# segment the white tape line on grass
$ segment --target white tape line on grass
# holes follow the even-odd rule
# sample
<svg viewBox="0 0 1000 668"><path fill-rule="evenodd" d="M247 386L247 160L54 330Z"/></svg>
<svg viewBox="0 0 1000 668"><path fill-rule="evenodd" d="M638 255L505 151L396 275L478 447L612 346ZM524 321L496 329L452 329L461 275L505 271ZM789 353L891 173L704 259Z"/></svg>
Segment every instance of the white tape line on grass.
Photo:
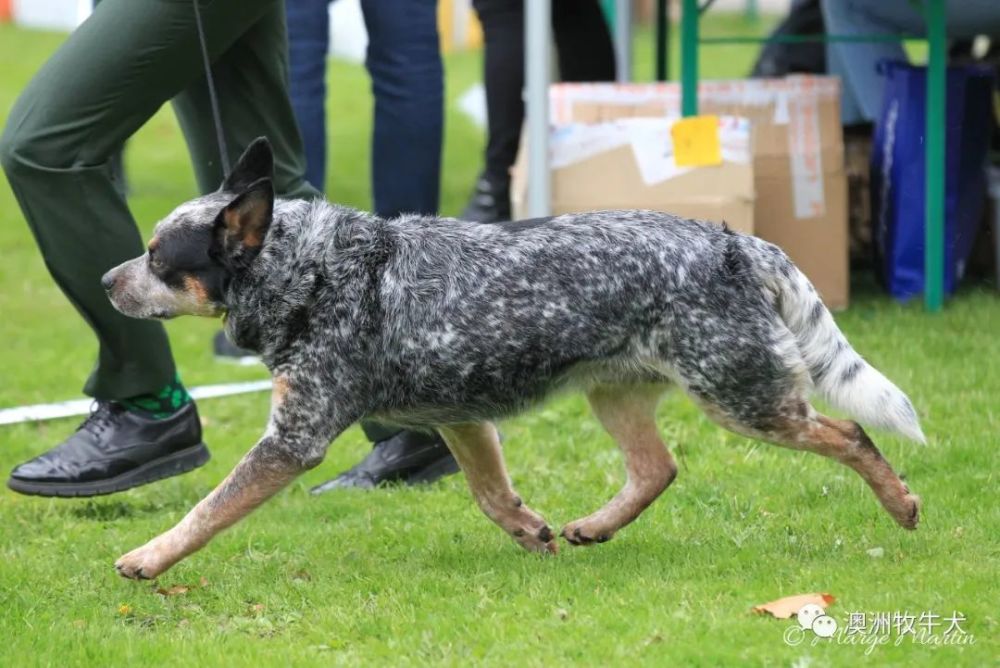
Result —
<svg viewBox="0 0 1000 668"><path fill-rule="evenodd" d="M0 425L5 425L83 415L89 414L93 399L88 398L47 404L40 404L4 409L0 409ZM192 397L199 400L269 390L271 386L271 380L198 386L189 390Z"/></svg>

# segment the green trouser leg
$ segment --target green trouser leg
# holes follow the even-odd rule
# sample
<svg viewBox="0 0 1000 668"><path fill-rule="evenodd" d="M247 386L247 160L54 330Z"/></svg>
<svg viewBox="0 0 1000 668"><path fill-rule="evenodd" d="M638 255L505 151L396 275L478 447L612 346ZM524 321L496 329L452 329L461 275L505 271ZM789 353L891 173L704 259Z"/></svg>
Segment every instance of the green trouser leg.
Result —
<svg viewBox="0 0 1000 668"><path fill-rule="evenodd" d="M302 142L289 98L287 37L283 1L258 3L266 6L265 14L238 37L212 65L213 79L221 110L220 114L230 165L234 164L250 142L260 136L267 136L275 154L275 191L280 198L320 198L323 194L305 180L305 160ZM189 147L199 189L203 194L218 189L223 177L215 125L212 120L209 92L205 76L199 72L197 81L172 99L172 104ZM214 37L213 33L228 21L227 11L221 11L219 0L202 11L210 50L213 40L225 41L225 35Z"/></svg>
<svg viewBox="0 0 1000 668"><path fill-rule="evenodd" d="M287 197L321 197L320 193L301 178L306 170L298 132L288 132L284 125L266 133L260 131L261 127L273 126L279 118L289 123L285 110L275 117L275 109L260 102L279 94L274 83L281 80L281 96L287 96L287 53L283 11L269 20L259 22L239 39L213 67L213 78L221 106L225 140L230 153L230 164L234 163L245 146L247 138L267 134L275 151L275 167L278 192ZM209 122L211 110L207 86L202 76L198 85L192 86L174 98L173 105L188 142L194 164L199 187L204 193L216 189L222 178L214 126ZM365 420L361 425L368 440L375 442L387 439L400 432L400 427ZM247 78L245 63L256 62L268 72L266 77ZM280 40L280 49L266 47ZM264 62L260 62L264 54L271 54Z"/></svg>
<svg viewBox="0 0 1000 668"><path fill-rule="evenodd" d="M192 3L157 0L103 0L89 19L76 30L31 81L12 110L0 142L0 161L53 277L93 329L101 344L97 364L83 390L92 396L113 400L157 391L174 377L175 369L165 331L159 323L126 318L113 309L99 284L100 276L110 268L144 251L136 225L112 173L111 158L115 151L168 100L177 97L177 109L193 155L200 189L212 190L222 179L207 98ZM202 8L211 59L219 71L220 102L232 160L255 136L268 135L276 149L276 188L281 195L304 196L316 194L303 179L301 142L287 95L286 52L283 6L279 0L215 0Z"/></svg>

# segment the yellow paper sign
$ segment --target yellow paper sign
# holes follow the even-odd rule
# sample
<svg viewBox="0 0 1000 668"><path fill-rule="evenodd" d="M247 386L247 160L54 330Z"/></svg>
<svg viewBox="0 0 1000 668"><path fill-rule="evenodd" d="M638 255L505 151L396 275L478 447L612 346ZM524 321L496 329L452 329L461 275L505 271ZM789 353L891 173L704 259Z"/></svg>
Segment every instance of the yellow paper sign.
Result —
<svg viewBox="0 0 1000 668"><path fill-rule="evenodd" d="M689 167L717 165L722 163L721 147L719 137L719 121L716 115L702 115L682 119L675 122L671 130L676 166L681 167Z"/></svg>

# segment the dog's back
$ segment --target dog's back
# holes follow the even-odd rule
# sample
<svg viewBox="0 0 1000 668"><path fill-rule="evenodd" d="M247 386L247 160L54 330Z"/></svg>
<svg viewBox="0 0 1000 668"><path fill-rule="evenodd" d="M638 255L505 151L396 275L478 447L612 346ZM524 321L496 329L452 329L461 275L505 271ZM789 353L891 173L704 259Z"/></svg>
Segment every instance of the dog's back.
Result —
<svg viewBox="0 0 1000 668"><path fill-rule="evenodd" d="M678 348L674 339L697 304L746 303L747 285L724 278L727 247L739 239L719 227L653 212L602 212L564 216L531 224L479 225L439 219L405 218L387 223L386 232L394 249L383 269L380 298L386 316L381 335L387 369L404 369L406 391L423 403L441 405L483 402L482 411L514 412L562 384L585 375L616 376L637 374L665 380L665 368L647 368L645 359Z"/></svg>
<svg viewBox="0 0 1000 668"><path fill-rule="evenodd" d="M408 217L385 223L392 250L382 270L380 296L386 317L380 333L385 366L414 405L462 407L484 417L514 412L569 382L677 382L702 401L723 406L730 419L755 425L768 421L791 394L807 394L815 381L826 396L857 412L860 407L830 374L831 369L860 371L870 369L845 342L809 283L777 247L716 225L651 211L603 211L499 225L478 225L451 220ZM914 435L912 410L900 391L870 375L883 399L863 414L869 421ZM893 406L897 419L877 419ZM816 351L816 338L823 338L827 347ZM397 406L406 399L397 395L389 403Z"/></svg>

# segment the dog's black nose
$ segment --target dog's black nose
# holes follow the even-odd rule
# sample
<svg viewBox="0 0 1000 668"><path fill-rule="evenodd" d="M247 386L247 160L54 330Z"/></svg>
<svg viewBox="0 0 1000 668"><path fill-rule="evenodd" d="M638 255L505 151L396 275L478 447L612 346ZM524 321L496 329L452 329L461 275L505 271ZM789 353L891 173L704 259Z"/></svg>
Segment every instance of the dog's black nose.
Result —
<svg viewBox="0 0 1000 668"><path fill-rule="evenodd" d="M113 287L115 283L116 279L113 272L109 270L101 279L101 285L106 291L110 291Z"/></svg>

